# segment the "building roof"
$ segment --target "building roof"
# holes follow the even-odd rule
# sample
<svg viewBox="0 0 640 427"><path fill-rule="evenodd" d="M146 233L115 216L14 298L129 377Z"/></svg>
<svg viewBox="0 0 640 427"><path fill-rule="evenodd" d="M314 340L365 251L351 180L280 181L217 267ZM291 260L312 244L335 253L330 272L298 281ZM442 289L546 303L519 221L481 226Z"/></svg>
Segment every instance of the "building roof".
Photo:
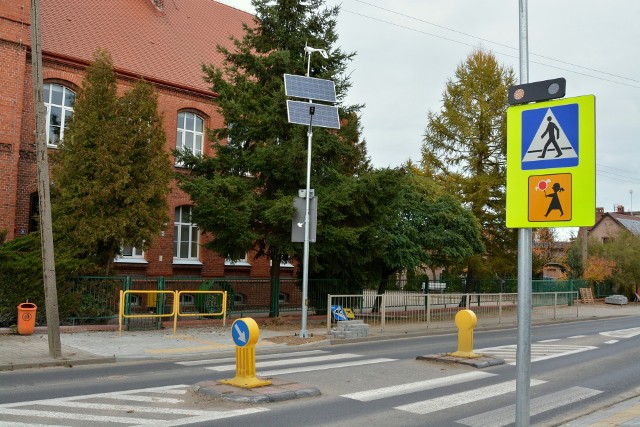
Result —
<svg viewBox="0 0 640 427"><path fill-rule="evenodd" d="M216 50L217 45L231 47L230 37L243 38L242 23L253 24L253 15L212 0L154 0L163 6L159 10L152 0L41 0L41 19L43 56L64 58L82 63L91 63L95 52L99 47L110 51L116 70L151 80L202 91L210 91L210 85L203 80L202 63L222 66L223 57Z"/></svg>
<svg viewBox="0 0 640 427"><path fill-rule="evenodd" d="M629 215L616 213L612 213L611 216L613 218L618 222L626 229L636 236L640 236L640 217Z"/></svg>

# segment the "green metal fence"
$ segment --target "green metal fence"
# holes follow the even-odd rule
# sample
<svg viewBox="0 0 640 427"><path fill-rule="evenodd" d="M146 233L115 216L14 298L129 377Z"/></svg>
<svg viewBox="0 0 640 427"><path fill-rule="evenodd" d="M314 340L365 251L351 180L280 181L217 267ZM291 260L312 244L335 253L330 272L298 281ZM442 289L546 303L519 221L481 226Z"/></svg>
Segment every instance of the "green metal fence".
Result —
<svg viewBox="0 0 640 427"><path fill-rule="evenodd" d="M301 311L302 305L302 280L285 278L276 283L275 301L271 300L271 281L267 278L193 278L103 277L85 276L74 278L69 288L59 297L61 323L67 325L116 323L119 304L118 296L120 290L169 290L173 291L206 290L219 290L227 292L227 313L232 316L276 314ZM365 294L363 287L337 280L309 279L308 304L310 314L327 314L327 295ZM173 296L130 292L125 299L125 314L149 313L161 314L171 311ZM183 292L180 298L181 311L191 313L211 313L220 311L221 298L217 296ZM533 280L532 292L577 292L579 288L590 287L585 281ZM490 279L476 282L471 288L473 293L517 293L517 279ZM465 293L465 279L457 278L437 282L431 281L422 292L432 294L448 294ZM158 326L159 319L127 319L130 327ZM613 294L612 285L596 285L593 289L596 299ZM394 287L402 289L409 284L401 282L394 282ZM421 283L412 283L413 287L420 289Z"/></svg>

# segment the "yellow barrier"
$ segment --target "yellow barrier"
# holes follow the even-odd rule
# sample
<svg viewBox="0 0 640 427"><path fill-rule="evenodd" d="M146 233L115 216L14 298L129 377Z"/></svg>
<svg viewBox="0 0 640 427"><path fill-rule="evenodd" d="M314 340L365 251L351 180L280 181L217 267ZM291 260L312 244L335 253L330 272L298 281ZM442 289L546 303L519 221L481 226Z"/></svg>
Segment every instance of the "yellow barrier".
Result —
<svg viewBox="0 0 640 427"><path fill-rule="evenodd" d="M223 316L223 327L226 327L226 317L227 295L226 291L198 290L189 290L187 291L176 291L176 296L173 302L178 301L177 306L176 314L174 318L174 334L176 333L177 325L177 320L178 316ZM222 295L222 306L220 312L208 313L181 313L179 303L181 294L218 294Z"/></svg>
<svg viewBox="0 0 640 427"><path fill-rule="evenodd" d="M149 290L128 290L124 291L120 290L119 317L119 336L121 335L123 318L149 318L174 317L174 334L176 333L177 327L177 320L178 316L223 316L223 326L226 326L226 315L227 295L227 291L202 291L198 290L188 291ZM125 296L128 294L150 294L157 300L158 294L169 294L173 296L172 310L171 313L155 314L151 313L135 314L128 314L124 313L125 303ZM180 313L180 295L183 294L194 294L198 293L205 294L222 294L222 307L220 312L210 313Z"/></svg>

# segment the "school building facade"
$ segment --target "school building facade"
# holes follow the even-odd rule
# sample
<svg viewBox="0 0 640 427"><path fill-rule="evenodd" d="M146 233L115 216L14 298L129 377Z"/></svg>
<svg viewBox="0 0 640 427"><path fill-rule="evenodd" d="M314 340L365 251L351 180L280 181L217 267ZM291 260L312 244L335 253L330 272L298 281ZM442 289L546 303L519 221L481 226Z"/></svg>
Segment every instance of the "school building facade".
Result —
<svg viewBox="0 0 640 427"><path fill-rule="evenodd" d="M95 52L103 48L111 54L118 79L118 92L122 93L141 77L154 85L159 97L159 112L163 115L168 151L187 147L197 154L213 155L207 139L207 129L223 127L223 119L217 111L215 96L203 79L201 63L222 65L222 57L215 47L222 45L231 48L230 36L243 38L243 23L252 24L253 15L211 0L41 0L41 24L43 55L43 74L47 112L47 144L52 153L64 137L65 123L73 113L73 101ZM34 231L38 225L33 219L38 207L34 127L35 123L32 78L30 28L30 2L26 0L0 1L0 230L6 230L8 241ZM202 246L207 239L189 219L192 207L190 197L173 185L169 200L171 222L144 253L137 248L125 247L116 262L116 270L123 275L177 277L269 277L269 259L253 259L251 252L242 260L227 260ZM294 266L288 265L282 269L283 277L294 276Z"/></svg>

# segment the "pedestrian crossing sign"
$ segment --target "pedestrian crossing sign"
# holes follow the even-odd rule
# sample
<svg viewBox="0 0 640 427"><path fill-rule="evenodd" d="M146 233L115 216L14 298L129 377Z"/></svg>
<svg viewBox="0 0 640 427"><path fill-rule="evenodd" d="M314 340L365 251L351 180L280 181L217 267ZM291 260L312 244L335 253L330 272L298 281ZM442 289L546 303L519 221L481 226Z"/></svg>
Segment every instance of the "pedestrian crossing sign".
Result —
<svg viewBox="0 0 640 427"><path fill-rule="evenodd" d="M507 109L507 169L506 211L507 228L564 227L592 226L595 222L595 97L591 95L512 106Z"/></svg>

